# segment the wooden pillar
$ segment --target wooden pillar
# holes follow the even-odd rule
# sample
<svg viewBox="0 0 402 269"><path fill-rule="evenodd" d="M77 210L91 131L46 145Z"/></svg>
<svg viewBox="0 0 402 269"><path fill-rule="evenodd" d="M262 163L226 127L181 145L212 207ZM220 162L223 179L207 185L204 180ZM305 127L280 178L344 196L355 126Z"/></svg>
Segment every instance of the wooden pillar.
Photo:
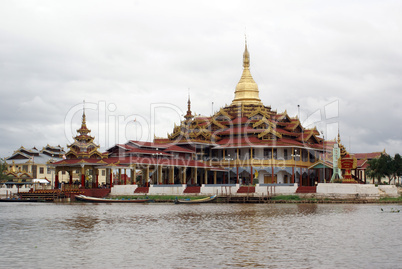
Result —
<svg viewBox="0 0 402 269"><path fill-rule="evenodd" d="M300 187L302 184L302 167L300 167Z"/></svg>
<svg viewBox="0 0 402 269"><path fill-rule="evenodd" d="M170 166L169 169L169 184L173 184L174 182L174 166Z"/></svg>
<svg viewBox="0 0 402 269"><path fill-rule="evenodd" d="M85 183L85 174L81 174L81 187L85 189L86 188Z"/></svg>
<svg viewBox="0 0 402 269"><path fill-rule="evenodd" d="M95 188L98 188L99 186L99 171L97 168L95 171L96 175L95 182Z"/></svg>
<svg viewBox="0 0 402 269"><path fill-rule="evenodd" d="M73 171L71 168L69 171L69 184L72 185L73 185Z"/></svg>
<svg viewBox="0 0 402 269"><path fill-rule="evenodd" d="M208 173L207 169L204 169L204 184L208 184Z"/></svg>
<svg viewBox="0 0 402 269"><path fill-rule="evenodd" d="M183 169L182 176L182 184L186 184L187 182L186 174L187 172L187 168L185 167L181 168Z"/></svg>
<svg viewBox="0 0 402 269"><path fill-rule="evenodd" d="M309 169L307 169L307 176L308 184L310 187L310 176ZM315 186L315 184L311 184L311 186Z"/></svg>
<svg viewBox="0 0 402 269"><path fill-rule="evenodd" d="M81 184L82 188L86 189L85 188L85 168L83 165L81 168Z"/></svg>
<svg viewBox="0 0 402 269"><path fill-rule="evenodd" d="M294 185L295 181L295 170L293 166L292 168L292 182Z"/></svg>
<svg viewBox="0 0 402 269"><path fill-rule="evenodd" d="M197 167L194 167L194 182L195 180L194 184L197 184L198 183L197 176Z"/></svg>
<svg viewBox="0 0 402 269"><path fill-rule="evenodd" d="M163 166L161 165L160 164L157 168L157 181L158 183L156 184L163 184L162 180L163 178Z"/></svg>
<svg viewBox="0 0 402 269"><path fill-rule="evenodd" d="M134 184L134 180L135 176L134 177L135 169L136 168L131 167L130 170L130 183L131 185Z"/></svg>
<svg viewBox="0 0 402 269"><path fill-rule="evenodd" d="M127 185L127 173L125 168L124 171L124 185Z"/></svg>
<svg viewBox="0 0 402 269"><path fill-rule="evenodd" d="M58 172L56 169L55 182L54 189L58 189L59 187L59 179Z"/></svg>
<svg viewBox="0 0 402 269"><path fill-rule="evenodd" d="M113 186L113 173L111 168L107 169L109 170L109 174L110 188L114 187Z"/></svg>
<svg viewBox="0 0 402 269"><path fill-rule="evenodd" d="M118 171L118 185L121 185L121 168L119 168Z"/></svg>
<svg viewBox="0 0 402 269"><path fill-rule="evenodd" d="M134 164L132 170L132 182L134 185L137 181L136 166L136 164Z"/></svg>
<svg viewBox="0 0 402 269"><path fill-rule="evenodd" d="M251 170L250 179L250 184L248 185L252 185L253 183L253 168L250 164L250 172Z"/></svg>
<svg viewBox="0 0 402 269"><path fill-rule="evenodd" d="M149 187L149 165L147 165L145 171L145 179L144 177L145 182L145 186L148 187Z"/></svg>
<svg viewBox="0 0 402 269"><path fill-rule="evenodd" d="M213 180L214 184L217 184L217 171L214 171L214 176Z"/></svg>
<svg viewBox="0 0 402 269"><path fill-rule="evenodd" d="M271 175L271 182L274 183L274 166L271 166L271 172L272 170Z"/></svg>

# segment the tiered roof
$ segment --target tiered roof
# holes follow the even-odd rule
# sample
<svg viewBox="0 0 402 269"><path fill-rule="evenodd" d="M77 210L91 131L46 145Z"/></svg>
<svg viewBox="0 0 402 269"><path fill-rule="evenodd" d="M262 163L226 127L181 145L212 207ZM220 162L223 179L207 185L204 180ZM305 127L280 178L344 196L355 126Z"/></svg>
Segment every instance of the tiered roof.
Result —
<svg viewBox="0 0 402 269"><path fill-rule="evenodd" d="M22 146L13 153L10 157L6 158L6 163L23 164L34 164L32 163L41 164L45 164L51 160L57 161L61 159L65 153L64 149L59 146L52 146L48 145L39 150L35 147L28 149Z"/></svg>
<svg viewBox="0 0 402 269"><path fill-rule="evenodd" d="M66 154L66 159L102 159L108 156L101 153L99 151L100 146L94 143L94 137L89 135L90 131L86 125L86 119L85 110L84 108L82 119L82 123L80 129L77 130L78 134L74 139L74 142L70 145L66 146L70 149Z"/></svg>
<svg viewBox="0 0 402 269"><path fill-rule="evenodd" d="M210 117L194 117L191 111L190 100L188 100L188 111L180 125L175 125L172 132L168 135L167 139L161 138L156 138L154 143L164 143L187 144L200 143L209 144L217 148L275 146L292 146L319 149L323 149L323 139L319 137L319 133L316 128L310 129L304 128L297 117L293 118L288 115L286 111L279 113L272 111L270 107L263 105L259 97L258 87L251 75L249 68L250 62L250 58L246 43L243 58L243 73L235 91L235 97L231 105L222 108ZM325 149L331 146L326 142Z"/></svg>

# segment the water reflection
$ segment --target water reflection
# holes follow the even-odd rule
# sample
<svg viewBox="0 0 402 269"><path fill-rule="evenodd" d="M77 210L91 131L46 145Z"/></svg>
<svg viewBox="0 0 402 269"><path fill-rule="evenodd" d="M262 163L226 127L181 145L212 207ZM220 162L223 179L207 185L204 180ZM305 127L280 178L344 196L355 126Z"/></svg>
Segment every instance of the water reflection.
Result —
<svg viewBox="0 0 402 269"><path fill-rule="evenodd" d="M72 218L69 218L63 221L61 225L65 226L67 229L79 231L84 232L86 232L90 230L93 230L96 225L100 221L99 218L91 216L78 215Z"/></svg>
<svg viewBox="0 0 402 269"><path fill-rule="evenodd" d="M0 250L3 254L2 264L7 267L54 268L70 268L74 267L97 268L224 268L232 267L281 268L285 267L298 268L333 268L337 267L352 268L398 267L398 247L402 238L399 214L381 214L380 206L374 205L270 204L226 204L180 205L154 204L146 205L45 204L36 206L28 205L0 205L0 230L2 237L2 244ZM16 256L14 250L17 246L20 250Z"/></svg>

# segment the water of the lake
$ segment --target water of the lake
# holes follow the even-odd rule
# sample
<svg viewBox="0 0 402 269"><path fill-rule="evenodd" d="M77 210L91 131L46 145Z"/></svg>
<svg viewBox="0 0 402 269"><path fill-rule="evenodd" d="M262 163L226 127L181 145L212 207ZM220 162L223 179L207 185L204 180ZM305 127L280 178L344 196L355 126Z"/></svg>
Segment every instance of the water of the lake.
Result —
<svg viewBox="0 0 402 269"><path fill-rule="evenodd" d="M77 203L67 204L45 203L0 203L0 268L239 268L243 267L254 268L402 268L402 213L388 213L392 209L402 209L402 205L330 204L210 204L188 205L160 204L91 204Z"/></svg>

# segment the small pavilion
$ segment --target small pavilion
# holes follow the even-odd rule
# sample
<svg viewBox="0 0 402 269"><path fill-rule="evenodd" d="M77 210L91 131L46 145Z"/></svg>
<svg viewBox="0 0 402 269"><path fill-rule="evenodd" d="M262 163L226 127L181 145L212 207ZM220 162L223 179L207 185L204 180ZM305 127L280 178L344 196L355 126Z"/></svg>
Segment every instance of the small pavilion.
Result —
<svg viewBox="0 0 402 269"><path fill-rule="evenodd" d="M185 184L189 185L206 184L216 184L218 173L224 174L225 170L218 167L214 167L200 161L194 160L195 154L195 150L181 147L170 143L156 144L151 142L129 141L124 144L117 144L110 148L104 153L99 152L100 146L94 143L94 137L89 135L90 131L86 125L86 117L84 108L82 119L81 127L79 128L72 144L67 146L69 150L66 154L64 159L52 164L56 169L55 189L59 188L59 183L58 172L63 171L69 173L69 181L68 185L73 186L73 171L79 172L80 177L79 188L84 189L99 188L99 171L105 169L106 171L106 188L111 188L115 184L135 184L139 186L147 187L151 184L162 185ZM208 177L210 171L214 177ZM142 172L137 174L137 170Z"/></svg>

